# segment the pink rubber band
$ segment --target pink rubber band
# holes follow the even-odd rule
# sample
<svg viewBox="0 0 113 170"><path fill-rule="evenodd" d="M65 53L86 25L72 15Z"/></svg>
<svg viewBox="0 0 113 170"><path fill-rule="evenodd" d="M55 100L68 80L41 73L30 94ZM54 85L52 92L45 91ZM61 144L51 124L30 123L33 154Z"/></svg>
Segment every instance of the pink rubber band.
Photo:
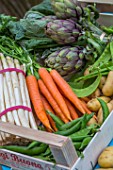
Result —
<svg viewBox="0 0 113 170"><path fill-rule="evenodd" d="M7 114L7 112L20 109L26 110L30 112L32 112L32 109L26 106L20 105L16 106L15 106L8 108L0 113L0 117L1 117L6 114Z"/></svg>
<svg viewBox="0 0 113 170"><path fill-rule="evenodd" d="M19 73L21 73L25 76L26 76L25 72L23 70L15 68L9 68L1 70L0 71L0 75L2 73L15 71Z"/></svg>

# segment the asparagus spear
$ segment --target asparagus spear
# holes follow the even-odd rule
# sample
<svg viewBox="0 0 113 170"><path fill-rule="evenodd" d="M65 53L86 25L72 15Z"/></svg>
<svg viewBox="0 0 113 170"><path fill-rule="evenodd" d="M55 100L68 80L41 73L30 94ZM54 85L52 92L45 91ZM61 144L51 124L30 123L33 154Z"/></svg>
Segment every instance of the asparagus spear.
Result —
<svg viewBox="0 0 113 170"><path fill-rule="evenodd" d="M13 87L11 80L11 73L9 72L7 72L5 73L7 84L9 91L10 102L11 106L16 106L16 102L14 94ZM15 122L15 124L20 126L21 125L18 114L16 110L12 111ZM5 58L3 54L2 53L1 58L3 64L3 68L5 69L9 67L8 66Z"/></svg>
<svg viewBox="0 0 113 170"><path fill-rule="evenodd" d="M16 105L23 105L22 100L21 92L20 89L18 77L16 72L14 71L13 71L9 74L11 74L11 79L13 87L15 97L16 103ZM18 115L21 122L22 126L28 127L29 129L30 126L28 121L25 115L25 111L22 109L18 109ZM13 68L15 67L13 61L13 59L9 57L6 57L8 63L8 67Z"/></svg>

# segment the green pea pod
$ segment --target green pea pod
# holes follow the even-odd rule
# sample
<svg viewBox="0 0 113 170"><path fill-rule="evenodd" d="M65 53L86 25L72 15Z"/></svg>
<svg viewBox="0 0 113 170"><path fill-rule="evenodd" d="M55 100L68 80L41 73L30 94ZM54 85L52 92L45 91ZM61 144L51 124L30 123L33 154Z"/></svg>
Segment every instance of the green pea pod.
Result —
<svg viewBox="0 0 113 170"><path fill-rule="evenodd" d="M100 82L101 76L99 73L98 76L94 82L89 86L85 88L81 89L76 89L72 88L72 89L77 96L80 97L85 97L91 95L97 88Z"/></svg>
<svg viewBox="0 0 113 170"><path fill-rule="evenodd" d="M86 127L87 128L82 129L77 132L74 133L68 136L72 138L73 137L78 137L82 136L87 135L90 133L91 129Z"/></svg>
<svg viewBox="0 0 113 170"><path fill-rule="evenodd" d="M6 146L0 146L0 149L5 149L20 153L31 156L38 155L42 153L43 151L44 153L47 148L49 146L45 144L43 146L35 147L32 149L28 149L27 147L21 146L12 145Z"/></svg>
<svg viewBox="0 0 113 170"><path fill-rule="evenodd" d="M52 162L51 159L52 158L42 156L40 155L36 156L32 156L32 157L43 160Z"/></svg>
<svg viewBox="0 0 113 170"><path fill-rule="evenodd" d="M47 111L47 115L48 114L52 117L56 124L59 124L57 125L62 126L64 123L62 120L51 112L47 110L46 113Z"/></svg>
<svg viewBox="0 0 113 170"><path fill-rule="evenodd" d="M82 136L76 136L70 137L73 142L81 142L86 138L92 136L90 135L86 135Z"/></svg>
<svg viewBox="0 0 113 170"><path fill-rule="evenodd" d="M103 123L105 121L109 114L109 110L107 105L106 102L99 98L97 98L101 105L103 114Z"/></svg>
<svg viewBox="0 0 113 170"><path fill-rule="evenodd" d="M78 118L74 120L72 120L72 121L62 125L60 128L62 130L69 129L70 128L83 119L83 117L79 117L81 118Z"/></svg>
<svg viewBox="0 0 113 170"><path fill-rule="evenodd" d="M81 147L78 149L82 150L85 149L85 148L89 143L91 141L92 137L88 137L86 138L85 138L81 144Z"/></svg>
<svg viewBox="0 0 113 170"><path fill-rule="evenodd" d="M51 151L49 147L48 147L45 152L40 155L45 156L47 156L51 154Z"/></svg>
<svg viewBox="0 0 113 170"><path fill-rule="evenodd" d="M86 128L87 124L87 114L85 114L83 120L82 118L81 129L82 129Z"/></svg>
<svg viewBox="0 0 113 170"><path fill-rule="evenodd" d="M113 63L113 41L111 41L110 44L110 49L112 61ZM113 32L113 29L112 30Z"/></svg>
<svg viewBox="0 0 113 170"><path fill-rule="evenodd" d="M110 42L106 47L103 53L102 54L95 62L92 66L92 69L97 67L101 65L102 64L106 63L111 59L110 46ZM107 57L106 58L106 56L107 56Z"/></svg>
<svg viewBox="0 0 113 170"><path fill-rule="evenodd" d="M81 146L81 142L73 142L73 144L75 148L75 149L79 149Z"/></svg>
<svg viewBox="0 0 113 170"><path fill-rule="evenodd" d="M58 131L53 133L61 135L66 136L70 135L76 132L80 129L81 123L81 121L80 121L77 123L69 129L62 131Z"/></svg>
<svg viewBox="0 0 113 170"><path fill-rule="evenodd" d="M32 148L40 145L42 143L38 141L34 141L30 143L27 147L27 149L31 149Z"/></svg>

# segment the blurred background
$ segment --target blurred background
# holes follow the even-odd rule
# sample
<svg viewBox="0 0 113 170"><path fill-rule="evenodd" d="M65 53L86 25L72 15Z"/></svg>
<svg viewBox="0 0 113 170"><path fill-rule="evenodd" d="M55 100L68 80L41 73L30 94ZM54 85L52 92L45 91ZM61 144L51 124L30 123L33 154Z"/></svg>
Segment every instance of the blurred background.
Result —
<svg viewBox="0 0 113 170"><path fill-rule="evenodd" d="M3 13L9 15L15 16L19 18L22 18L27 10L28 10L33 6L38 4L43 1L41 0L0 0L0 13Z"/></svg>
<svg viewBox="0 0 113 170"><path fill-rule="evenodd" d="M36 5L40 3L41 2L43 1L41 0L0 0L0 13L2 13L18 17L18 18L22 18L24 16L25 12L29 10L31 7ZM113 5L102 4L98 4L97 6L100 12L113 12ZM94 2L94 0L91 1Z"/></svg>

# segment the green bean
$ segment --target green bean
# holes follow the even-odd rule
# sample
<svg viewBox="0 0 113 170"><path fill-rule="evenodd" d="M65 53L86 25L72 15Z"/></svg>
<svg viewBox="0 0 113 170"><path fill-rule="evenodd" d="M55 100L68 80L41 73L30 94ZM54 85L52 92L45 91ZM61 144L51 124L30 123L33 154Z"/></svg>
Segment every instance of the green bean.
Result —
<svg viewBox="0 0 113 170"><path fill-rule="evenodd" d="M79 149L81 150L85 149L85 148L89 143L91 141L92 137L88 137L86 138L82 141L81 146Z"/></svg>
<svg viewBox="0 0 113 170"><path fill-rule="evenodd" d="M61 130L65 130L70 128L81 120L83 119L83 117L79 117L81 118L78 118L74 120L73 120L70 122L65 124L60 127Z"/></svg>
<svg viewBox="0 0 113 170"><path fill-rule="evenodd" d="M59 131L55 132L55 134L64 135L62 136L67 136L72 134L76 132L80 129L81 123L81 121L80 121L77 123L69 129L63 131Z"/></svg>
<svg viewBox="0 0 113 170"><path fill-rule="evenodd" d="M101 105L103 113L103 123L105 121L109 114L109 110L107 105L106 102L99 98L97 98Z"/></svg>
<svg viewBox="0 0 113 170"><path fill-rule="evenodd" d="M30 149L36 146L38 146L42 143L38 141L34 141L30 143L27 147L27 149Z"/></svg>
<svg viewBox="0 0 113 170"><path fill-rule="evenodd" d="M6 146L0 146L0 149L5 149L20 153L31 156L41 154L43 151L44 153L48 146L49 145L44 144L42 145L44 146L35 147L32 149L28 149L27 147L21 146L12 145Z"/></svg>
<svg viewBox="0 0 113 170"><path fill-rule="evenodd" d="M56 124L59 124L57 125L62 126L64 123L62 120L51 112L47 110L46 113L47 111L47 115L48 114L52 117Z"/></svg>
<svg viewBox="0 0 113 170"><path fill-rule="evenodd" d="M74 144L75 149L79 149L81 145L81 142L73 142L73 146Z"/></svg>

